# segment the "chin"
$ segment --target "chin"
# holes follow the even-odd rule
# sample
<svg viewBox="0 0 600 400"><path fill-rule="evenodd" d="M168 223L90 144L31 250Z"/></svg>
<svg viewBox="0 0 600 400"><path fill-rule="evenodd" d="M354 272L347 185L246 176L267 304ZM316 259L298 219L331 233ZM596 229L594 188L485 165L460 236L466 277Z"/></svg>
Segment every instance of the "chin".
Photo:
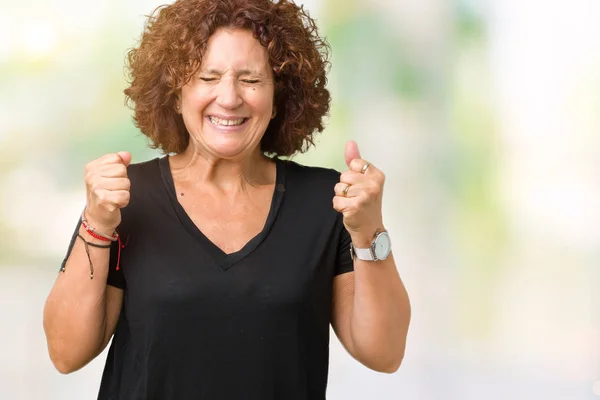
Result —
<svg viewBox="0 0 600 400"><path fill-rule="evenodd" d="M232 136L234 135L228 137L223 135L210 135L213 137L205 137L204 143L211 153L223 158L235 158L253 153L254 148L251 148L254 144L245 140L244 135ZM256 144L258 147L259 143Z"/></svg>
<svg viewBox="0 0 600 400"><path fill-rule="evenodd" d="M248 153L248 148L240 145L229 144L227 145L222 144L218 145L214 145L210 146L209 147L210 152L220 158L227 159L234 159L246 156L249 152Z"/></svg>

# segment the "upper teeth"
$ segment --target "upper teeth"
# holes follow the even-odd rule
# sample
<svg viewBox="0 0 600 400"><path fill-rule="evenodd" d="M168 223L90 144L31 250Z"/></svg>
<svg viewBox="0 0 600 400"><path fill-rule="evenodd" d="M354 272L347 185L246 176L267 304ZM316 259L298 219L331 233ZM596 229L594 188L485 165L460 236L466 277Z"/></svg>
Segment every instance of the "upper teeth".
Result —
<svg viewBox="0 0 600 400"><path fill-rule="evenodd" d="M244 118L242 118L231 120L227 120L218 118L213 116L209 116L209 118L211 122L219 125L228 126L233 126L242 124L244 122Z"/></svg>

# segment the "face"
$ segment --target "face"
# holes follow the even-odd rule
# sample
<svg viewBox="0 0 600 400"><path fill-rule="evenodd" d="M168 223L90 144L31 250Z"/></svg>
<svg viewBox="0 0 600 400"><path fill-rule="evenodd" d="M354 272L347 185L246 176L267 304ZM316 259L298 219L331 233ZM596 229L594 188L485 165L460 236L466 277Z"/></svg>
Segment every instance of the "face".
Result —
<svg viewBox="0 0 600 400"><path fill-rule="evenodd" d="M268 60L268 54L265 48L253 37L251 32L239 29L219 29L210 38L199 70L181 90L179 101L180 109L186 127L191 136L190 143L198 150L223 159L239 159L254 153L259 149L260 142L273 115L274 88L273 75Z"/></svg>

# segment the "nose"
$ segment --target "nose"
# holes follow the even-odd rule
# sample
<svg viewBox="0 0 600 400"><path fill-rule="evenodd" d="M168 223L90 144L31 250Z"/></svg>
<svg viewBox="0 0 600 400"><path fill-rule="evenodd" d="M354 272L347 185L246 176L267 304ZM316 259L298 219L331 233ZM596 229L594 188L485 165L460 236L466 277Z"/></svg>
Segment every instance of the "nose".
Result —
<svg viewBox="0 0 600 400"><path fill-rule="evenodd" d="M241 95L240 97L239 89L237 83L235 79L221 79L217 86L217 92L216 103L220 106L226 109L234 109L240 106L243 102Z"/></svg>

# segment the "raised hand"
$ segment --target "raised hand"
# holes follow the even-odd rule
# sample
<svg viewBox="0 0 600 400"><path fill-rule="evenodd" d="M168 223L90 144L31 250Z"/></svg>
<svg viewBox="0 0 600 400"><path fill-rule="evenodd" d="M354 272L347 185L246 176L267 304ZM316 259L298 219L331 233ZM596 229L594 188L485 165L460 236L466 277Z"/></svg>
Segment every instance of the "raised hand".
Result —
<svg viewBox="0 0 600 400"><path fill-rule="evenodd" d="M343 214L343 220L346 228L352 237L365 244L369 243L377 230L383 229L382 214L382 198L385 175L373 165L361 158L358 146L354 141L350 141L346 144L345 153L345 159L349 170L341 173L340 182L335 185L333 203L334 209Z"/></svg>
<svg viewBox="0 0 600 400"><path fill-rule="evenodd" d="M85 179L87 195L87 202L85 216L89 223L97 230L106 234L112 234L121 222L121 209L127 206L130 200L130 181L127 174L127 167L131 161L131 156L129 152L119 152L107 154L87 164L85 168Z"/></svg>

